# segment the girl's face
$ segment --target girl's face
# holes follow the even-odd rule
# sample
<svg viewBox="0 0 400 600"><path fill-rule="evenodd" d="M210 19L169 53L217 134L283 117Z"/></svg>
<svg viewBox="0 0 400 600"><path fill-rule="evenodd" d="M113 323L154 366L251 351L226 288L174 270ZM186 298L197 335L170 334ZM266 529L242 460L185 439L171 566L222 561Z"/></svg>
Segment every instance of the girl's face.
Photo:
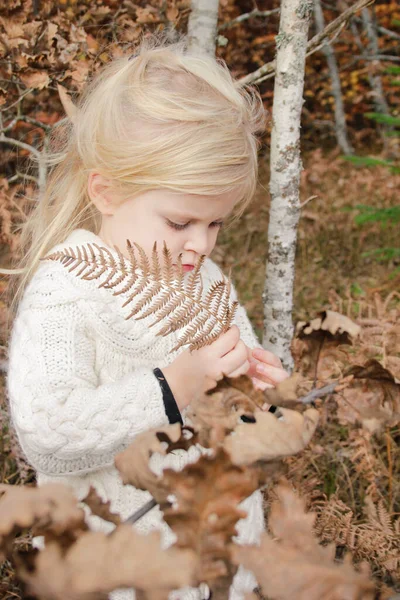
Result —
<svg viewBox="0 0 400 600"><path fill-rule="evenodd" d="M178 257L182 253L182 265L193 266L202 254L209 256L213 249L222 223L232 211L239 198L232 193L215 196L182 195L166 190L152 190L112 208L112 214L103 214L99 237L110 247L117 246L125 256L128 256L126 245L127 240L138 243L150 258L155 240L160 255L164 241L171 252L174 265L177 261ZM184 271L190 271L189 267Z"/></svg>

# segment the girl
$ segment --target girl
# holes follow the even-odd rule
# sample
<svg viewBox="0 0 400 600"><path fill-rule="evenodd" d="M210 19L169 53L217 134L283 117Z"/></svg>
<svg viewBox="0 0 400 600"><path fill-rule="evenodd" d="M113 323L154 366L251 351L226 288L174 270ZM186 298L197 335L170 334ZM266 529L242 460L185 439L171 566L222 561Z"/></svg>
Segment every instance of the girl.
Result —
<svg viewBox="0 0 400 600"><path fill-rule="evenodd" d="M222 222L241 214L253 195L257 178L257 133L264 129L264 112L260 96L235 82L223 62L187 51L184 40L174 44L145 41L135 56L120 58L109 64L88 86L63 134L56 137L57 150L51 157L52 170L46 192L23 230L26 264L20 290L24 290L12 331L9 359L8 390L12 420L25 455L37 472L38 485L54 480L72 486L78 498L84 498L92 484L123 520L149 500L149 493L123 485L113 463L115 454L128 446L138 432L185 419L185 409L197 392L211 388L223 375L234 376L246 373L257 379L259 387L276 384L287 376L277 358L261 349L243 308L239 306L233 327L211 345L190 353L188 349L170 352L177 342L177 334L160 337L144 321L127 320L120 298L92 281L82 280L58 262L38 260L56 250L93 242L114 252L114 244L124 253L127 239L139 243L149 255L155 240L160 248L165 240L175 262L181 253L185 271L190 271L200 254L211 255ZM257 542L263 527L261 496L257 492L242 505L249 516L238 523L238 543ZM157 527L163 531L165 547L173 542L173 536L156 507L138 522L137 528L145 533ZM240 568L231 589L230 599L239 599L256 585L253 575ZM190 453L175 452L153 467L172 466L177 469L200 456L194 447ZM207 257L201 272L205 291L221 275L215 264ZM92 528L106 531L113 527L97 517L89 518ZM134 590L114 591L112 598L134 599ZM177 593L181 599L199 598L199 590L192 589Z"/></svg>

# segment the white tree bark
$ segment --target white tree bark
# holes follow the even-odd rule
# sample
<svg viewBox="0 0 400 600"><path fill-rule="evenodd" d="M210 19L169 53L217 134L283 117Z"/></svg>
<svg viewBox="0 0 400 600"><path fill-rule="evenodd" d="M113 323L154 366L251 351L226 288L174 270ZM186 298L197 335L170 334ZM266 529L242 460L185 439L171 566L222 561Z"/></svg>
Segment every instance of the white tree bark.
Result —
<svg viewBox="0 0 400 600"><path fill-rule="evenodd" d="M196 50L210 54L215 56L218 16L219 0L191 0L191 11L188 24L188 30L189 46L191 50Z"/></svg>
<svg viewBox="0 0 400 600"><path fill-rule="evenodd" d="M368 72L369 83L373 94L373 100L376 112L386 115L390 115L390 109L384 93L381 76L377 68L379 61L379 47L376 23L372 19L369 8L364 8L361 14L361 19L367 34L368 44L366 49L361 40L356 21L353 19L351 23L351 28L358 46L364 58ZM392 137L389 139L384 133L393 129L389 126L384 124L380 125L376 125L383 132L382 139L386 151L390 148L397 156L398 152L398 143L396 138ZM374 60L369 59L374 57L378 57Z"/></svg>
<svg viewBox="0 0 400 600"><path fill-rule="evenodd" d="M367 67L369 71L368 75L370 83L374 96L374 101L377 111L383 114L390 115L390 110L383 91L382 80L380 74L376 70L376 65L378 61L367 61ZM361 14L363 23L368 37L368 50L365 55L375 56L379 55L379 50L378 37L375 25L372 19L370 11L368 8L364 8Z"/></svg>
<svg viewBox="0 0 400 600"><path fill-rule="evenodd" d="M335 131L338 144L345 154L352 154L353 150L348 139L344 108L343 104L341 83L334 50L330 44L326 43L322 48L327 60L331 80L332 92L335 103L334 107L335 121ZM317 32L323 32L325 25L323 12L320 0L314 0L314 10L315 20L317 28Z"/></svg>
<svg viewBox="0 0 400 600"><path fill-rule="evenodd" d="M277 51L276 70L272 119L271 156L270 160L271 170L270 188L271 198L270 218L268 234L268 257L266 271L266 283L263 295L265 320L263 342L263 346L278 355L286 369L293 370L293 361L290 350L290 345L293 334L292 312L297 228L300 212L299 187L300 172L302 168L300 154L300 121L303 97L305 62L309 22L313 7L313 0L282 0L279 34L276 38Z"/></svg>

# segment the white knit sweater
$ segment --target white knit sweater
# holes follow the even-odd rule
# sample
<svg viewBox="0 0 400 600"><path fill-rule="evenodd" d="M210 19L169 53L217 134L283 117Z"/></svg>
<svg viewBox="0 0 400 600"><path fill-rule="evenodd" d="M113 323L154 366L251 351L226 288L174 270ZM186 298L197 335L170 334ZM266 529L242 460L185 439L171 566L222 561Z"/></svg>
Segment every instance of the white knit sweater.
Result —
<svg viewBox="0 0 400 600"><path fill-rule="evenodd" d="M169 353L176 343L180 332L156 337L157 327L148 328L149 320L126 319L129 307L122 308L124 298L98 286L100 282L83 280L58 262L43 261L24 293L14 324L10 343L9 368L7 383L12 421L27 459L37 472L38 485L54 480L72 486L79 500L86 495L90 486L94 486L104 500L111 500L111 510L126 518L150 499L149 493L124 485L113 463L115 454L126 448L138 433L168 423L159 382L152 371L157 367L161 369L172 362L181 350ZM257 492L242 504L249 516L238 523L238 543L256 543L264 526L261 495ZM174 542L174 535L162 519L161 511L156 506L134 526L144 533L156 528L162 530L164 547ZM152 457L152 464L157 471L162 465L179 469L200 456L199 449L194 447L188 452L178 451L165 457ZM241 600L244 591L251 590L256 584L252 574L240 568L231 590L230 599ZM250 347L260 346L243 307L239 306L235 319L245 343ZM76 229L56 250L89 242L105 245L99 237L83 229ZM213 281L222 277L219 268L208 258L201 270L205 293ZM87 519L94 530L110 531L114 526L97 517ZM134 600L134 590L117 590L110 597L120 600ZM179 599L200 599L200 591L192 588L178 594ZM232 298L236 298L236 291L232 289Z"/></svg>

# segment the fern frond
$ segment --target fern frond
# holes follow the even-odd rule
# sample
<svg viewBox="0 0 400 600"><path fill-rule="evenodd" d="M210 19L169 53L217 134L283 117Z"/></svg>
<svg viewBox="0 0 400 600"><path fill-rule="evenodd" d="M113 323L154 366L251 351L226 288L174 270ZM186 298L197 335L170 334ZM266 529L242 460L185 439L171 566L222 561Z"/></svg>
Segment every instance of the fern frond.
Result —
<svg viewBox="0 0 400 600"><path fill-rule="evenodd" d="M213 283L208 292L204 296L201 269L205 260L205 255L199 257L192 272L185 278L180 254L175 268L173 264L171 253L164 242L161 260L155 242L150 260L141 246L128 240L127 245L128 259L115 245L114 252L95 243L89 243L73 248L69 247L46 256L43 260L57 261L78 277L85 280L98 280L98 287L111 290L114 296L124 296L122 307L129 307L130 311L126 319L134 318L138 320L154 316L154 320L148 326L153 327L168 318L167 322L160 328L156 335L164 336L183 330L172 352L188 344L191 351L210 344L231 327L238 303L231 301L231 282L224 278Z"/></svg>
<svg viewBox="0 0 400 600"><path fill-rule="evenodd" d="M379 523L382 528L383 532L390 535L394 535L394 531L393 529L391 517L389 513L385 507L383 502L384 501L380 500L377 506L377 514L379 521Z"/></svg>

